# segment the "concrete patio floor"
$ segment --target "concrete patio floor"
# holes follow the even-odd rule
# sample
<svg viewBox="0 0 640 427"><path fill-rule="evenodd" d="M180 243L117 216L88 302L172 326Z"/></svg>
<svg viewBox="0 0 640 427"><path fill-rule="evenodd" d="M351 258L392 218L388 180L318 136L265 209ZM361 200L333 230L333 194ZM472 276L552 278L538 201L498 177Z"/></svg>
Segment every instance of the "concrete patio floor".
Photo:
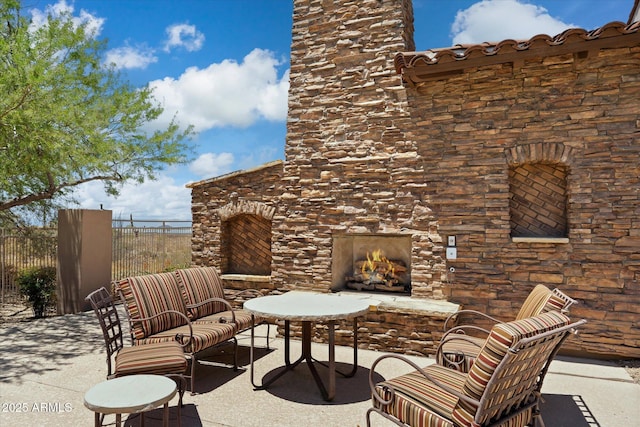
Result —
<svg viewBox="0 0 640 427"><path fill-rule="evenodd" d="M95 315L91 312L22 322L0 324L0 426L91 426L94 421L93 413L83 406L83 396L90 387L104 380L106 373L105 355L102 338ZM369 366L382 353L364 350L358 352L358 373L349 380L338 376L336 398L331 402L323 401L308 370L302 365L273 384L267 391L254 391L250 382L249 367L249 335L241 335L239 339L240 348L239 371L219 364L197 366L196 395L185 394L182 421L183 426L281 427L288 426L366 426L365 414L370 405L368 382ZM544 400L543 417L547 427L578 427L587 426L616 427L636 424L640 418L640 388L623 368L614 363L602 361L559 357L553 363L543 389ZM257 349L256 379L260 381L278 371L283 363L283 340L275 337L272 326L271 350ZM380 365L380 378L389 378L408 371L409 367L393 360ZM338 368L346 368L352 359L353 349L346 347L337 347L336 354ZM145 417L147 426L161 425L161 410L153 410ZM229 354L219 350L205 354L206 359L230 362ZM321 360L326 359L327 346L313 344L314 356ZM390 422L374 414L371 424L376 427L391 426ZM139 417L125 415L126 425L138 425ZM434 362L432 358L411 357L423 366ZM175 397L171 405L171 425L176 425ZM300 354L299 341L294 341L292 348L293 358ZM264 335L267 327L261 326L256 335ZM257 338L256 345L265 346L264 338ZM106 417L105 423L113 423L113 418Z"/></svg>

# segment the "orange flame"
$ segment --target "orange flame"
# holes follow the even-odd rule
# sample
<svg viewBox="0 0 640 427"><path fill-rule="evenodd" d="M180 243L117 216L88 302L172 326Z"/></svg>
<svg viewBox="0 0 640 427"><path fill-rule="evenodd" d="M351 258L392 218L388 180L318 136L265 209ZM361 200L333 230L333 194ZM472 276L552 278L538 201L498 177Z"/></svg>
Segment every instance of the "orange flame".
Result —
<svg viewBox="0 0 640 427"><path fill-rule="evenodd" d="M364 275L368 273L376 272L378 268L384 268L383 275L392 275L395 273L393 264L385 257L382 254L382 249L377 249L373 251L371 255L367 251L367 261L363 263L361 270ZM382 267L386 264L386 268Z"/></svg>

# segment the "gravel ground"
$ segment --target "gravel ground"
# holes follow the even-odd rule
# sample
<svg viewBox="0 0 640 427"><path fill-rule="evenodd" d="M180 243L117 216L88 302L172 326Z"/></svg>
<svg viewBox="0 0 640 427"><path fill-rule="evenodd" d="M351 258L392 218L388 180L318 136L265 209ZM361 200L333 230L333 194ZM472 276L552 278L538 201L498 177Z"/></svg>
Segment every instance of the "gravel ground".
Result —
<svg viewBox="0 0 640 427"><path fill-rule="evenodd" d="M640 359L634 359L630 360L617 361L620 365L625 367L626 370L633 379L635 383L640 384Z"/></svg>

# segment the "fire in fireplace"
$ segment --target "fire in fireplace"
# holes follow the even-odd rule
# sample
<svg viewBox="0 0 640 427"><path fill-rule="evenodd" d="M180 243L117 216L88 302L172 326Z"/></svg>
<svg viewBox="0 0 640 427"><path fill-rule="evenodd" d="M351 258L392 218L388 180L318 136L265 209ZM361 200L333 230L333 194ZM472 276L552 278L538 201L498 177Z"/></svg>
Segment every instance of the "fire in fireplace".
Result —
<svg viewBox="0 0 640 427"><path fill-rule="evenodd" d="M346 276L346 284L348 288L359 290L372 290L392 292L406 292L410 291L410 284L408 278L406 264L401 260L390 260L385 257L381 249L376 249L370 254L367 250L366 259L362 259L355 262L353 275Z"/></svg>
<svg viewBox="0 0 640 427"><path fill-rule="evenodd" d="M336 233L332 237L332 291L338 291L348 289L375 292L391 292L407 294L411 295L411 258L412 238L410 234L396 233L348 233L340 234Z"/></svg>

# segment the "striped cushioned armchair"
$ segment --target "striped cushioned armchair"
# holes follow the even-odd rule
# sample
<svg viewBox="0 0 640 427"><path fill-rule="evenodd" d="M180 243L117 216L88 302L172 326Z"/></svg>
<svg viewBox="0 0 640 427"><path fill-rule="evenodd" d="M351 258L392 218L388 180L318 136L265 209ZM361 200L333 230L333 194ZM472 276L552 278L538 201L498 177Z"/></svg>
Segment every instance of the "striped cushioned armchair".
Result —
<svg viewBox="0 0 640 427"><path fill-rule="evenodd" d="M445 332L436 351L436 361L441 365L464 372L469 372L490 330L468 323L478 319L495 324L500 323L501 321L484 313L473 310L461 310L451 315L445 322L444 327ZM519 320L555 310L567 313L569 308L575 301L557 289L552 290L539 283L530 293L519 310L515 320ZM461 322L461 318L465 320L466 324L459 324L453 328L449 326L454 322Z"/></svg>
<svg viewBox="0 0 640 427"><path fill-rule="evenodd" d="M371 425L371 414L375 412L401 426L442 427L520 427L538 425L540 421L539 398L545 371L559 348L570 333L587 321L583 320L571 324L568 316L556 311L552 311L538 316L495 325L486 339L470 372L465 373L434 364L423 369L402 355L388 354L377 359L371 367L369 379L373 405L367 412L367 426ZM385 359L398 359L412 366L416 371L375 384L374 379L379 375L375 371L376 366Z"/></svg>
<svg viewBox="0 0 640 427"><path fill-rule="evenodd" d="M181 345L175 340L152 344L129 346L124 345L124 336L117 307L113 296L106 288L102 287L92 292L85 298L91 305L99 321L106 347L107 379L131 375L147 374L164 375L175 379L179 388L179 402L177 407L178 415L177 419L180 426L182 400L186 386L185 373L187 369L188 362Z"/></svg>

